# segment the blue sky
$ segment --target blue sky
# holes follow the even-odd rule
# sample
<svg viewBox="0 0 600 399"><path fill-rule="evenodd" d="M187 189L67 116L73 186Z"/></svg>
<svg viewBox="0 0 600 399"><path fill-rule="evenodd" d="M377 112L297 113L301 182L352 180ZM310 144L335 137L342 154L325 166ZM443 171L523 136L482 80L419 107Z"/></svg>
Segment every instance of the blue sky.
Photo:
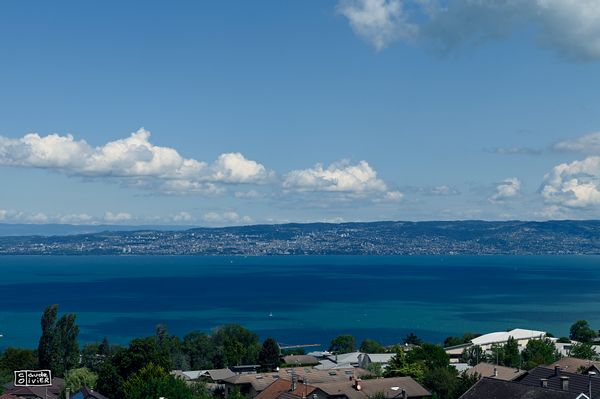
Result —
<svg viewBox="0 0 600 399"><path fill-rule="evenodd" d="M0 12L0 223L99 223L221 225L280 222L461 219L528 219L599 218L600 211L600 0L529 0L493 1L453 0L317 0L313 1L145 2L1 2Z"/></svg>

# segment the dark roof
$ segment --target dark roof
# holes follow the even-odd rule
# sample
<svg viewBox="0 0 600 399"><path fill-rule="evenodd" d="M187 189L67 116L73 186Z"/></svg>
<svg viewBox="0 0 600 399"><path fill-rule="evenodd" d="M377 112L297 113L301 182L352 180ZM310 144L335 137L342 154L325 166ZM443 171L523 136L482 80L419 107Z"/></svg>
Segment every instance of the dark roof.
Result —
<svg viewBox="0 0 600 399"><path fill-rule="evenodd" d="M431 395L429 391L428 391L413 379L410 377L395 377L391 378L380 378L361 381L362 390L366 395L370 397L380 392L384 393L386 398L391 398L399 396L401 394L401 390L405 390L409 398L412 397L422 397Z"/></svg>
<svg viewBox="0 0 600 399"><path fill-rule="evenodd" d="M535 386L530 386L510 381L499 380L492 378L483 378L458 399L575 399L574 395L568 392L552 390Z"/></svg>
<svg viewBox="0 0 600 399"><path fill-rule="evenodd" d="M84 387L77 392L81 392L83 394L83 398L86 399L108 399L103 395L98 392L96 392L89 388L84 386Z"/></svg>
<svg viewBox="0 0 600 399"><path fill-rule="evenodd" d="M350 399L365 399L379 393L384 393L385 397L390 398L396 398L401 396L403 390L405 390L409 398L417 398L428 397L432 394L410 377L394 377L392 378L385 378L365 380L332 382L326 383L314 383L315 386L325 392L329 396L344 396ZM359 391L356 387L355 383L359 384L361 388Z"/></svg>
<svg viewBox="0 0 600 399"><path fill-rule="evenodd" d="M584 393L588 395L590 379L591 377L592 391L592 397L595 398L600 397L600 376L592 376L561 371L557 373L556 369L550 369L546 367L540 366L529 371L519 382L524 385L535 386L540 386L540 379L547 379L549 389L561 390L561 377L569 377L569 392L573 394L577 394Z"/></svg>
<svg viewBox="0 0 600 399"><path fill-rule="evenodd" d="M42 398L47 397L47 399L51 399L58 398L65 385L64 379L56 377L52 379L52 386L44 387L23 387L15 386L13 381L4 385L5 389L5 393L14 395L19 396L21 395L26 396L36 396Z"/></svg>
<svg viewBox="0 0 600 399"><path fill-rule="evenodd" d="M0 399L19 399L21 398L10 394L2 394L1 396L0 394Z"/></svg>

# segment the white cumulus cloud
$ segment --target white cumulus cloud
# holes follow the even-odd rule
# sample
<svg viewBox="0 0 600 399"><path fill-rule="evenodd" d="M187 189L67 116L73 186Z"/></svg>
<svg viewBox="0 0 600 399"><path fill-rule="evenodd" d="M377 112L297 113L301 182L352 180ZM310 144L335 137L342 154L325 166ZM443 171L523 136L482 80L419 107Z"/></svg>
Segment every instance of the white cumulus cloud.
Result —
<svg viewBox="0 0 600 399"><path fill-rule="evenodd" d="M522 184L519 178L514 177L506 179L496 186L496 190L494 194L489 197L489 201L493 203L502 202L520 195L521 187Z"/></svg>
<svg viewBox="0 0 600 399"><path fill-rule="evenodd" d="M356 164L352 164L347 161L343 161L331 164L327 169L321 164L317 164L313 168L297 170L293 170L284 176L283 185L284 190L288 191L305 192L323 192L338 193L356 197L362 197L375 196L379 199L398 201L402 199L403 195L401 192L390 190L385 182L377 177L377 172L364 160Z"/></svg>
<svg viewBox="0 0 600 399"><path fill-rule="evenodd" d="M337 12L346 17L355 33L370 42L377 50L381 50L396 40L412 40L418 33L419 29L417 25L409 21L408 17L403 7L403 1L399 0L340 0L337 6Z"/></svg>
<svg viewBox="0 0 600 399"><path fill-rule="evenodd" d="M337 11L347 17L353 29L358 35L367 39L376 49L380 50L394 41L431 41L436 42L449 49L468 42L475 43L492 39L501 39L524 27L534 27L538 43L551 48L567 58L588 60L600 58L600 0L384 0L338 0Z"/></svg>
<svg viewBox="0 0 600 399"><path fill-rule="evenodd" d="M551 172L546 175L540 191L545 201L554 204L565 207L574 208L585 208L600 205L600 156L591 156L581 160L574 161L570 163L563 163L555 166Z"/></svg>
<svg viewBox="0 0 600 399"><path fill-rule="evenodd" d="M50 169L72 176L118 179L123 184L155 189L169 193L221 193L224 189L219 185L230 184L264 183L273 177L273 173L257 162L247 159L240 152L222 154L211 164L182 156L173 148L157 146L150 142L150 132L142 128L126 138L113 141L97 147L92 147L84 140L77 140L71 135L62 136L55 134L44 136L32 133L16 139L0 136L0 165Z"/></svg>

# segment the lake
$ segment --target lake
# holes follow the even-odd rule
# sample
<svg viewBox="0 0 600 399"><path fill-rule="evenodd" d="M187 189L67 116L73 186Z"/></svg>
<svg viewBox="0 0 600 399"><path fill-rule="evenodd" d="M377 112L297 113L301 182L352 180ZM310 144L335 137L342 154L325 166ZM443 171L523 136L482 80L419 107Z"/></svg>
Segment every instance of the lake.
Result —
<svg viewBox="0 0 600 399"><path fill-rule="evenodd" d="M40 317L47 304L59 303L59 313L75 312L80 329L80 342L99 341L105 336L113 343L127 343L131 337L152 335L156 324L165 324L171 333L182 336L193 330L207 331L225 323L238 323L258 333L263 338L271 336L283 344L322 344L325 348L332 337L342 333L353 333L359 342L364 338L372 338L387 344L400 342L410 331L431 342L441 342L447 336L469 331L482 333L519 327L547 331L557 336L568 335L569 326L578 319L587 319L594 328L600 328L600 257L432 256L413 257L325 256L261 257L190 257L132 256L64 257L0 256L2 278L0 284L0 347L36 347L40 333Z"/></svg>

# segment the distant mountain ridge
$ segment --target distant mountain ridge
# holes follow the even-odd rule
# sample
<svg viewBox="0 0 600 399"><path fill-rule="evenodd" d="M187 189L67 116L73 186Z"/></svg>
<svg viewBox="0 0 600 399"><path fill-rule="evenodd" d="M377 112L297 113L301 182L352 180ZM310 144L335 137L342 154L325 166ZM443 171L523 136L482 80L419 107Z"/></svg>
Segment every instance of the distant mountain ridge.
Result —
<svg viewBox="0 0 600 399"><path fill-rule="evenodd" d="M0 237L5 236L28 236L32 235L43 236L68 235L89 234L110 231L132 231L152 229L161 231L168 230L177 231L191 228L193 226L182 226L142 225L133 226L123 225L95 224L84 225L62 224L22 224L0 223Z"/></svg>
<svg viewBox="0 0 600 399"><path fill-rule="evenodd" d="M146 228L132 231L107 231L73 235L41 236L10 236L0 237L0 254L100 255L134 254L141 255L391 255L469 255L498 254L517 255L600 254L600 221L594 220L580 221L482 221L465 221L391 222L393 221L333 224L323 223L266 225L214 228L194 228L186 230L169 231Z"/></svg>

